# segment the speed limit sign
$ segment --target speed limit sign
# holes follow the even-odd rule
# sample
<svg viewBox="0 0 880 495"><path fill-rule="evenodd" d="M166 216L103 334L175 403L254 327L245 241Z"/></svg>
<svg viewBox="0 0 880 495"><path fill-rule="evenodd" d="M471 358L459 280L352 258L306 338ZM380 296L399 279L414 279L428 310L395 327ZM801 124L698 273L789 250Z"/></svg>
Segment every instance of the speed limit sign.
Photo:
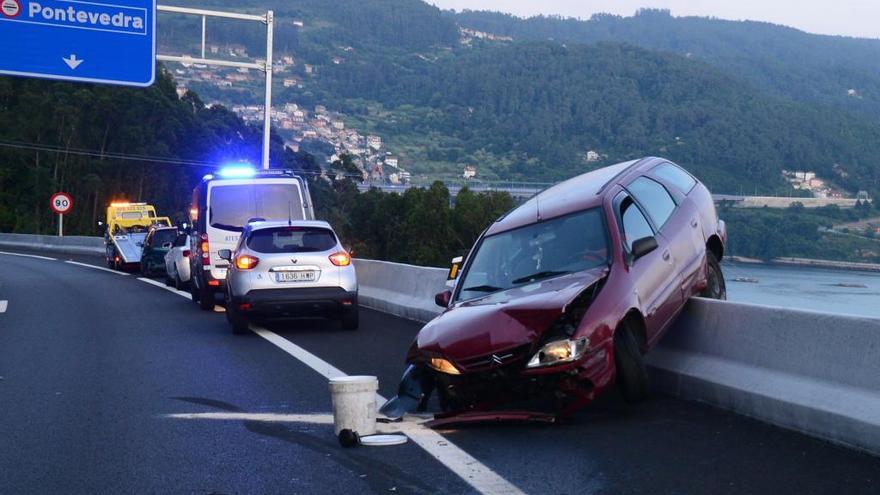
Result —
<svg viewBox="0 0 880 495"><path fill-rule="evenodd" d="M62 215L70 211L73 205L73 201L70 195L66 193L62 192L58 192L53 195L50 200L50 206L53 211L58 214Z"/></svg>

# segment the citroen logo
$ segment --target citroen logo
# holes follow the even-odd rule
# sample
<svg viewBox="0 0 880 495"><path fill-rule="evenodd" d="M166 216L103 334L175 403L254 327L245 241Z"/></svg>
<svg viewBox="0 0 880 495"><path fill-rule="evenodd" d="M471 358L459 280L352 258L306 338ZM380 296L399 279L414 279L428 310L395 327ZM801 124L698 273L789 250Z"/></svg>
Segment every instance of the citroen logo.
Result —
<svg viewBox="0 0 880 495"><path fill-rule="evenodd" d="M494 354L491 357L491 358L494 363L499 365L503 363L503 359L500 357Z"/></svg>
<svg viewBox="0 0 880 495"><path fill-rule="evenodd" d="M292 263L296 264L299 261L296 259L291 259Z"/></svg>

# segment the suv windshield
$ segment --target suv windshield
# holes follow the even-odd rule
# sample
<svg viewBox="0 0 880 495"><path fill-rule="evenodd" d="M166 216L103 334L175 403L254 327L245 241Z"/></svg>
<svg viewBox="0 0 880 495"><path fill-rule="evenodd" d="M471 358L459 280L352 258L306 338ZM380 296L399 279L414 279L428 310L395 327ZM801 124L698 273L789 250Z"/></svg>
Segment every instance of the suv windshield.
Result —
<svg viewBox="0 0 880 495"><path fill-rule="evenodd" d="M462 288L458 294L457 300L466 300L542 279L596 267L607 263L609 253L606 229L599 208L593 208L487 237L483 239L464 277L459 283Z"/></svg>
<svg viewBox="0 0 880 495"><path fill-rule="evenodd" d="M216 185L211 188L209 204L209 220L212 227L230 231L242 231L244 226L250 219L257 218L268 220L303 220L302 200L298 186L292 183L270 184L256 183L254 184L228 185Z"/></svg>
<svg viewBox="0 0 880 495"><path fill-rule="evenodd" d="M336 245L336 238L332 231L318 227L293 227L266 228L253 231L246 241L248 248L261 253L286 253L309 252L319 252L331 249Z"/></svg>

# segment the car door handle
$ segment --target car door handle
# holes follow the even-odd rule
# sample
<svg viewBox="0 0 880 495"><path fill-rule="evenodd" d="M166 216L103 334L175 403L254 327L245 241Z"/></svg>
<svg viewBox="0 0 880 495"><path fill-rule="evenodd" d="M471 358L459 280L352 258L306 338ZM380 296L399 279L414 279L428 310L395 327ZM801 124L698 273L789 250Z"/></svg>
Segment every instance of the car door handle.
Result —
<svg viewBox="0 0 880 495"><path fill-rule="evenodd" d="M695 228L698 226L698 222L696 218L693 218L690 223L691 227Z"/></svg>
<svg viewBox="0 0 880 495"><path fill-rule="evenodd" d="M662 259L665 261L669 261L669 260L671 256L669 251L667 250L668 251L664 251L662 255Z"/></svg>

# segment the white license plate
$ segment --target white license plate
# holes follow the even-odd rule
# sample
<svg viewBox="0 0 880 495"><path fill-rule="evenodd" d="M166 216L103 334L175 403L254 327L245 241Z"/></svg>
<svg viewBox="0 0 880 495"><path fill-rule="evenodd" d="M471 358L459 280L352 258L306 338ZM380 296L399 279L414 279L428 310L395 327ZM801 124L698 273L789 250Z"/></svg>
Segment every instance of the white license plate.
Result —
<svg viewBox="0 0 880 495"><path fill-rule="evenodd" d="M274 273L276 282L307 282L316 280L316 272L312 270L308 271L301 271L279 272Z"/></svg>

